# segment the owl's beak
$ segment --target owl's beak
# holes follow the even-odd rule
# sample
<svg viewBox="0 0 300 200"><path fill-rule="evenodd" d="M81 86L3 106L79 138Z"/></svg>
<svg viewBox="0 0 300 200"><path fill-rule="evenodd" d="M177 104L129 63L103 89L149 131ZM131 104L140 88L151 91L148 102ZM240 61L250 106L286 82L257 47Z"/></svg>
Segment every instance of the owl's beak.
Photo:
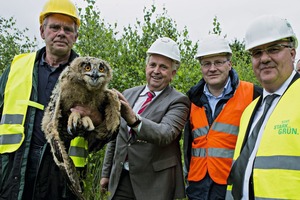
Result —
<svg viewBox="0 0 300 200"><path fill-rule="evenodd" d="M91 77L94 83L95 82L96 82L100 76L99 72L95 69L92 71Z"/></svg>

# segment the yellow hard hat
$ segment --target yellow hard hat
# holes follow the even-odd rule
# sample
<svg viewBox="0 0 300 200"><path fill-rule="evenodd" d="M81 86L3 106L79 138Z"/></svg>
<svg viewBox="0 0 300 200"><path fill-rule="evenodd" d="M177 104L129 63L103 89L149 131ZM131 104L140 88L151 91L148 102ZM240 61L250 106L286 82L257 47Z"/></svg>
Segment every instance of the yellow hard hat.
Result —
<svg viewBox="0 0 300 200"><path fill-rule="evenodd" d="M80 26L80 21L77 9L73 3L69 0L49 0L44 6L39 18L40 22L41 25L43 21L46 16L52 13L55 13L67 15L74 18L77 25Z"/></svg>

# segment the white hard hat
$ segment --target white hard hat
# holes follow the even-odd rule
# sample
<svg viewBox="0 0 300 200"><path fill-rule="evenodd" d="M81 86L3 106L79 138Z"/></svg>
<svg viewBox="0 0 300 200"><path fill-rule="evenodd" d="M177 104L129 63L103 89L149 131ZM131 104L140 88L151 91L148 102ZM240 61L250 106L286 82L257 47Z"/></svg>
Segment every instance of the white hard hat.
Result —
<svg viewBox="0 0 300 200"><path fill-rule="evenodd" d="M180 63L180 53L179 48L176 42L171 39L167 37L161 37L163 38L159 38L151 45L152 46L148 49L147 54L157 54L165 56L174 60Z"/></svg>
<svg viewBox="0 0 300 200"><path fill-rule="evenodd" d="M295 34L289 22L285 19L272 15L264 15L256 19L251 23L246 32L245 41L245 46L246 50L248 50L261 45L279 40L286 38L291 38L294 43L294 47L297 48L298 44L298 42Z"/></svg>
<svg viewBox="0 0 300 200"><path fill-rule="evenodd" d="M198 42L198 49L196 54L195 57L196 59L200 57L217 54L226 53L232 54L232 51L227 40L219 35L213 34L205 38Z"/></svg>

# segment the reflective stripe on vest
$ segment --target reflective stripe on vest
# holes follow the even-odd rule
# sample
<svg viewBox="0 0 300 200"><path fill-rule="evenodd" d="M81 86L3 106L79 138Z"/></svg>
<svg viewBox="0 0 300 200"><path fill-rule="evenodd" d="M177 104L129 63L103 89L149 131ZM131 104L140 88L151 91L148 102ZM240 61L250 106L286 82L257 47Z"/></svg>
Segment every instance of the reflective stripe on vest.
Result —
<svg viewBox="0 0 300 200"><path fill-rule="evenodd" d="M39 109L43 109L43 105L33 102L29 100L30 98L32 86L32 77L34 64L36 53L30 53L28 54L22 54L15 57L12 63L5 89L4 94L4 105L0 125L0 153L8 153L16 151L21 145L24 140L24 126L25 118L28 106L32 106Z"/></svg>
<svg viewBox="0 0 300 200"><path fill-rule="evenodd" d="M88 142L82 137L77 137L72 140L71 141L69 151L69 155L73 161L73 162L76 167L83 167L85 166L87 162L88 150Z"/></svg>
<svg viewBox="0 0 300 200"><path fill-rule="evenodd" d="M237 126L232 125L219 122L214 122L211 128L211 130L219 132L222 132L235 135L237 136L238 135L239 127ZM207 134L209 130L209 126L206 126L192 131L193 138L197 138L203 136Z"/></svg>
<svg viewBox="0 0 300 200"><path fill-rule="evenodd" d="M209 156L210 157L227 158L233 158L234 150L228 150L230 149L225 150L222 148L195 148L197 149L192 149L192 156L197 157L205 157Z"/></svg>
<svg viewBox="0 0 300 200"><path fill-rule="evenodd" d="M231 167L234 150L239 129L240 116L246 107L253 99L254 85L240 80L240 84L237 88L233 96L225 105L219 115L215 120L210 128L206 117L205 108L203 107L198 107L194 104L191 105L190 121L191 123L193 140L192 145L190 165L188 176L188 181L199 181L203 179L207 172L215 183L222 184L226 184L229 173Z"/></svg>
<svg viewBox="0 0 300 200"><path fill-rule="evenodd" d="M294 100L300 98L299 87L300 89L300 79L299 79L293 83L283 95L274 109L266 124L255 159L253 173L253 180L255 199L300 199L300 194L299 190L300 186L300 115L299 110L300 110L300 106L299 102ZM241 148L251 116L258 101L255 101L249 105L243 114L241 121L240 131L234 156L235 160L240 155Z"/></svg>

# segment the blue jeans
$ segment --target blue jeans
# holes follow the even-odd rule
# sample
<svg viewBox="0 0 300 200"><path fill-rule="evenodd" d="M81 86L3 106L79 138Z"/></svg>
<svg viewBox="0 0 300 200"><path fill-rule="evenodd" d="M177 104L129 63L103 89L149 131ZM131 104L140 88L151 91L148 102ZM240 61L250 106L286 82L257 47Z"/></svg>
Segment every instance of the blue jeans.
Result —
<svg viewBox="0 0 300 200"><path fill-rule="evenodd" d="M186 187L186 192L189 200L224 200L226 195L226 191L227 185L221 185L214 182L213 181L210 177L208 173L207 173L205 177L201 180L197 182L189 182L189 184L187 188Z"/></svg>

